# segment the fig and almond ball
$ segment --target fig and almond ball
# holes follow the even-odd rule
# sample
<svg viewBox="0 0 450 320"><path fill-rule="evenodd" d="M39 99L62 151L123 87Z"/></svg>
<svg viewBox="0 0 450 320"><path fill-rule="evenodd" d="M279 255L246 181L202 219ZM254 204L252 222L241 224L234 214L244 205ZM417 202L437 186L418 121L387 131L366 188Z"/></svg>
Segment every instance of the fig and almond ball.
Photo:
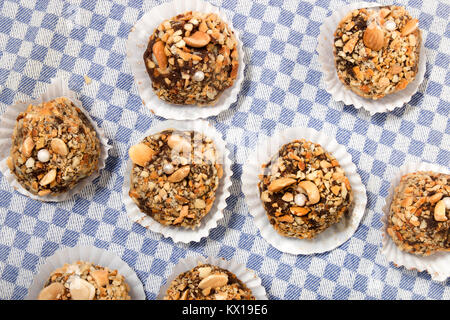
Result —
<svg viewBox="0 0 450 320"><path fill-rule="evenodd" d="M353 192L349 181L336 159L318 144L302 139L293 141L282 146L278 153L274 155L268 163L263 165L264 171L260 178L258 185L262 202L270 222L277 232L283 236L304 239L311 239L331 226L339 222L344 216L348 215L353 203Z"/></svg>
<svg viewBox="0 0 450 320"><path fill-rule="evenodd" d="M147 71L151 79L153 89L159 98L173 104L184 105L214 105L224 90L232 86L237 77L239 65L238 58L237 40L231 28L215 13L203 13L189 11L162 22L149 38L148 46L143 56Z"/></svg>
<svg viewBox="0 0 450 320"><path fill-rule="evenodd" d="M251 290L240 280L232 272L210 264L199 264L198 266L177 276L170 284L170 285L163 300L255 300Z"/></svg>
<svg viewBox="0 0 450 320"><path fill-rule="evenodd" d="M425 172L421 171L407 174L402 177L399 184L395 188L388 218L388 223L387 232L394 242L401 250L414 254L426 256L442 251L450 251L450 175L431 171Z"/></svg>
<svg viewBox="0 0 450 320"><path fill-rule="evenodd" d="M117 270L110 270L109 268L96 265L90 262L78 261L71 264L64 264L64 266L55 270L50 274L49 278L38 296L38 300L131 300L129 293L130 289L123 276L118 273Z"/></svg>
<svg viewBox="0 0 450 320"><path fill-rule="evenodd" d="M15 175L19 183L28 191L39 196L56 195L63 193L75 187L80 180L89 176L97 170L100 153L100 141L94 128L87 117L68 98L62 97L36 105L30 104L25 112L19 113L12 137L12 147L7 162L10 169Z"/></svg>
<svg viewBox="0 0 450 320"><path fill-rule="evenodd" d="M419 68L421 33L418 27L419 19L412 18L403 6L383 6L379 7L357 9L349 13L339 24L335 32L333 48L337 73L339 78L344 85L360 96L372 99L378 99L406 88L406 86L414 80Z"/></svg>
<svg viewBox="0 0 450 320"><path fill-rule="evenodd" d="M131 174L131 179L129 195L140 209L144 213L164 225L194 229L200 225L202 220L210 211L215 200L215 194L223 174L223 169L213 140L199 132L191 131L178 131L170 129L146 137L142 142L130 148L129 155L133 164Z"/></svg>

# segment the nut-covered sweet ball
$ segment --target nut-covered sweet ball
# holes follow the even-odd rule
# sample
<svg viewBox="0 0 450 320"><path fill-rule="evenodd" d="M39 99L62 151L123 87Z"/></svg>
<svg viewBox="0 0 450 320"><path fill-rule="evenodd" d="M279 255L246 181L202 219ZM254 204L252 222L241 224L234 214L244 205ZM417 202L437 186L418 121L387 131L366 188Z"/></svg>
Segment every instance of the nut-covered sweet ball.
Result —
<svg viewBox="0 0 450 320"><path fill-rule="evenodd" d="M12 138L12 145L9 158L7 162L10 169L15 175L18 181L25 189L34 194L42 196L51 194L56 195L70 190L82 179L89 176L98 169L98 163L100 152L100 143L95 130L87 117L67 98L63 97L36 105L29 105L26 111L18 115Z"/></svg>
<svg viewBox="0 0 450 320"><path fill-rule="evenodd" d="M351 12L339 23L334 35L334 43L333 47L337 72L339 78L343 84L357 94L365 98L378 99L406 88L406 86L414 80L418 71L421 35L418 25L418 20L410 16L403 6L383 6L378 7L358 9Z"/></svg>
<svg viewBox="0 0 450 320"><path fill-rule="evenodd" d="M407 252L419 255L429 255L441 251L450 251L450 175L436 172L422 172L420 171L404 175L395 189L388 218L388 225L387 232L398 247Z"/></svg>
<svg viewBox="0 0 450 320"><path fill-rule="evenodd" d="M171 282L163 300L256 300L251 290L233 273L225 269L209 264L199 264L198 266L179 275Z"/></svg>
<svg viewBox="0 0 450 320"><path fill-rule="evenodd" d="M237 76L239 68L237 42L234 33L224 21L215 13L202 13L189 11L162 22L150 37L147 49L144 54L144 61L149 75L151 79L153 88L159 98L168 102L181 105L214 105L223 91L232 86Z"/></svg>
<svg viewBox="0 0 450 320"><path fill-rule="evenodd" d="M302 239L309 239L313 238L334 224L338 223L344 216L349 214L353 201L353 192L348 178L336 159L319 145L302 139L293 141L282 146L278 153L272 157L270 161L264 165L264 173L260 177L259 187L260 197L270 222L278 233L284 236Z"/></svg>
<svg viewBox="0 0 450 320"><path fill-rule="evenodd" d="M129 155L133 164L132 169L129 195L140 209L144 213L163 225L193 229L201 225L201 221L210 211L214 203L217 189L223 174L223 169L214 143L212 139L198 132L192 131L177 131L170 129L146 137L142 142L133 146L129 150Z"/></svg>

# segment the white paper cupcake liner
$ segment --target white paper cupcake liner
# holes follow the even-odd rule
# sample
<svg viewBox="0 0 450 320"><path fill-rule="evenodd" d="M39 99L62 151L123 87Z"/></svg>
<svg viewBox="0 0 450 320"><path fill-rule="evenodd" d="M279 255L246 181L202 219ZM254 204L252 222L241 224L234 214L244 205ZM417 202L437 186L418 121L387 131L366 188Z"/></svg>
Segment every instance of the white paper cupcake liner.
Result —
<svg viewBox="0 0 450 320"><path fill-rule="evenodd" d="M196 267L199 263L215 265L232 273L248 287L257 300L267 300L266 289L261 285L261 280L254 271L246 268L244 266L233 261L228 261L221 258L216 258L199 256L197 257L190 257L180 260L174 267L171 274L167 279L167 282L162 286L158 295L157 300L163 300L164 297L172 281L179 275Z"/></svg>
<svg viewBox="0 0 450 320"><path fill-rule="evenodd" d="M274 247L283 252L296 255L301 254L307 255L329 251L339 246L349 239L357 229L364 214L367 200L366 191L350 155L342 145L338 144L335 139L313 129L299 127L297 128L290 128L260 142L257 146L256 150L248 159L243 169L242 186L250 214L253 215L255 223L264 239ZM262 165L268 162L273 155L277 153L284 144L302 138L320 145L337 159L352 187L354 196L354 203L349 215L345 217L338 223L331 226L312 239L300 239L281 236L270 223L260 197L258 186L259 179L258 175L262 174Z"/></svg>
<svg viewBox="0 0 450 320"><path fill-rule="evenodd" d="M320 28L320 32L317 49L318 55L318 60L320 64L326 91L330 93L335 101L341 101L346 105L354 105L357 109L362 108L366 110L372 115L393 110L396 108L401 107L410 100L417 91L424 78L426 67L426 58L424 45L423 32L421 42L420 53L419 68L414 81L408 84L406 88L400 91L385 96L385 97L375 100L364 98L358 95L345 86L339 79L336 70L333 49L334 33L340 21L350 12L355 9L382 6L381 4L364 2L359 2L335 9L332 15L326 18Z"/></svg>
<svg viewBox="0 0 450 320"><path fill-rule="evenodd" d="M105 250L94 247L86 246L77 246L79 247L68 248L56 251L54 255L46 259L45 263L40 267L38 272L34 278L25 300L35 300L44 286L50 275L53 271L61 267L66 263L70 264L79 261L90 262L103 267L107 267L112 270L116 270L125 277L125 281L130 287L129 294L132 300L145 300L146 298L142 284L134 271L122 260L117 256Z"/></svg>
<svg viewBox="0 0 450 320"><path fill-rule="evenodd" d="M423 162L421 163L408 163L399 168L399 170L395 176L391 179L391 184L388 195L385 200L385 203L382 209L384 214L382 219L383 225L383 229L382 247L381 252L386 256L387 260L398 266L402 266L409 270L427 271L435 281L446 281L446 279L450 277L450 252L440 252L427 256L422 256L416 255L400 250L387 233L388 217L391 203L393 199L395 187L399 184L402 176L409 173L420 171L430 171L450 174L450 169L429 163Z"/></svg>
<svg viewBox="0 0 450 320"><path fill-rule="evenodd" d="M0 170L10 185L16 190L22 194L36 200L51 202L61 202L69 199L79 192L87 185L92 183L92 181L100 175L100 171L105 167L106 160L108 156L108 151L111 147L108 142L103 129L98 127L96 123L83 108L81 101L77 99L77 94L69 89L66 82L60 78L53 78L51 83L47 88L46 92L39 96L39 98L23 102L19 102L12 106L9 106L4 114L0 118ZM27 108L29 104L39 104L43 102L52 100L59 97L66 97L74 103L83 113L89 120L95 129L100 142L100 154L98 164L98 170L90 176L83 179L73 188L64 193L57 195L52 195L40 196L33 194L24 188L17 180L15 175L10 170L7 164L7 159L9 156L12 143L12 136L16 122L16 119L20 112L24 112Z"/></svg>
<svg viewBox="0 0 450 320"><path fill-rule="evenodd" d="M133 144L139 143L144 138L150 135L169 129L174 129L180 131L194 130L212 139L219 155L219 160L223 167L223 176L220 180L219 186L216 191L216 198L212 207L208 214L201 219L201 225L193 229L163 225L141 211L129 195L130 185L130 177L132 165L131 160L128 160L123 187L123 198L126 210L131 220L141 225L154 232L162 234L165 238L170 238L175 242L189 243L190 242L197 242L208 235L211 229L217 227L218 221L223 218L223 211L227 205L225 200L230 196L231 178L232 174L231 167L230 153L226 146L226 142L221 138L221 134L215 130L213 126L206 121L202 120L188 120L184 121L176 120L169 120L160 123L146 132L139 140L134 142Z"/></svg>
<svg viewBox="0 0 450 320"><path fill-rule="evenodd" d="M139 19L129 34L127 45L127 57L140 95L146 108L152 111L157 115L167 119L184 120L190 120L214 116L227 109L236 101L244 76L244 54L239 33L232 28L232 24L227 18L225 14L216 7L207 2L200 0L175 0L171 2L162 4L153 8ZM214 106L200 106L190 105L182 106L169 103L159 99L152 89L151 80L144 64L143 56L148 44L149 38L154 31L162 21L173 17L187 11L196 11L208 13L217 13L221 18L234 31L237 41L237 45L239 57L239 67L237 77L232 87L228 88L223 92Z"/></svg>

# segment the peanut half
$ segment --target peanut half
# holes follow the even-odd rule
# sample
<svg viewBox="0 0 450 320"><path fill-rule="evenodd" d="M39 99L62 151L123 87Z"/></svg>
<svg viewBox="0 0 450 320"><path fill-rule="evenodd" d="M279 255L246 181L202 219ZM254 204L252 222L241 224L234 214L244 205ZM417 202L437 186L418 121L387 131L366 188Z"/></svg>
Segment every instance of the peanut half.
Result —
<svg viewBox="0 0 450 320"><path fill-rule="evenodd" d="M268 190L271 192L276 192L281 190L290 185L294 184L296 181L296 179L290 178L280 178L271 182L269 186L268 185Z"/></svg>

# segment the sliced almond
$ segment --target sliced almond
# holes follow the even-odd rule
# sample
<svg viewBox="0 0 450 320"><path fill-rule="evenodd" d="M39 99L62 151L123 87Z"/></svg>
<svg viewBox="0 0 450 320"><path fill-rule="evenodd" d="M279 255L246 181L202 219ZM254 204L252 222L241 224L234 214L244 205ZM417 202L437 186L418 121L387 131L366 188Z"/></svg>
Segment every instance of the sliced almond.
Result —
<svg viewBox="0 0 450 320"><path fill-rule="evenodd" d="M401 33L402 36L406 36L410 34L415 31L418 27L418 23L419 23L418 19L415 18L408 21L404 27L402 28Z"/></svg>
<svg viewBox="0 0 450 320"><path fill-rule="evenodd" d="M90 283L83 279L79 278L75 278L74 280L70 282L69 288L72 300L92 300L94 299L96 290L94 286Z"/></svg>
<svg viewBox="0 0 450 320"><path fill-rule="evenodd" d="M225 274L213 274L208 276L201 281L198 286L200 289L213 288L221 287L227 284L228 282L228 276Z"/></svg>
<svg viewBox="0 0 450 320"><path fill-rule="evenodd" d="M147 145L143 143L141 143L130 147L129 151L129 155L132 162L140 166L145 166L153 157L156 153L156 152Z"/></svg>
<svg viewBox="0 0 450 320"><path fill-rule="evenodd" d="M369 48L375 51L379 51L384 45L384 34L383 30L374 23L371 23L367 28L364 33L363 38L364 45Z"/></svg>
<svg viewBox="0 0 450 320"><path fill-rule="evenodd" d="M308 197L309 203L310 204L315 204L319 202L320 200L320 195L319 191L317 187L313 182L304 180L306 181L302 181L299 183L299 187L300 187L306 191Z"/></svg>
<svg viewBox="0 0 450 320"><path fill-rule="evenodd" d="M108 275L108 271L106 270L95 270L91 272L91 274L93 278L99 287L101 287L105 286L110 283L109 282Z"/></svg>
<svg viewBox="0 0 450 320"><path fill-rule="evenodd" d="M23 142L22 146L22 150L21 151L24 156L28 158L29 157L31 156L32 151L35 146L35 144L33 141L32 137L28 136Z"/></svg>
<svg viewBox="0 0 450 320"><path fill-rule="evenodd" d="M54 153L64 156L68 154L68 148L66 144L63 140L58 138L54 138L51 142L51 147Z"/></svg>
<svg viewBox="0 0 450 320"><path fill-rule="evenodd" d="M40 180L40 184L41 186L45 186L53 182L56 178L56 173L57 173L56 169L52 169L44 175L44 177Z"/></svg>
<svg viewBox="0 0 450 320"><path fill-rule="evenodd" d="M448 219L446 216L446 206L444 200L441 200L437 202L437 203L434 210L434 218L435 220L440 222L447 221Z"/></svg>
<svg viewBox="0 0 450 320"><path fill-rule="evenodd" d="M185 177L187 177L190 172L190 166L188 165L186 165L177 170L171 175L168 177L168 181L171 182L178 182L182 181Z"/></svg>
<svg viewBox="0 0 450 320"><path fill-rule="evenodd" d="M55 283L52 283L48 286L42 289L38 296L37 300L55 300L59 298L59 296L63 295L65 291L65 289L64 285L58 282L53 282Z"/></svg>
<svg viewBox="0 0 450 320"><path fill-rule="evenodd" d="M290 185L294 184L296 181L296 179L290 178L280 178L273 181L269 184L268 189L271 192L277 192L281 190Z"/></svg>
<svg viewBox="0 0 450 320"><path fill-rule="evenodd" d="M155 42L152 48L152 51L154 55L160 69L164 71L167 67L167 63L168 63L167 57L164 51L165 44L161 41Z"/></svg>
<svg viewBox="0 0 450 320"><path fill-rule="evenodd" d="M188 37L184 37L183 39L187 45L192 47L199 48L206 46L211 40L211 39L210 35L206 33L201 31L198 31Z"/></svg>

